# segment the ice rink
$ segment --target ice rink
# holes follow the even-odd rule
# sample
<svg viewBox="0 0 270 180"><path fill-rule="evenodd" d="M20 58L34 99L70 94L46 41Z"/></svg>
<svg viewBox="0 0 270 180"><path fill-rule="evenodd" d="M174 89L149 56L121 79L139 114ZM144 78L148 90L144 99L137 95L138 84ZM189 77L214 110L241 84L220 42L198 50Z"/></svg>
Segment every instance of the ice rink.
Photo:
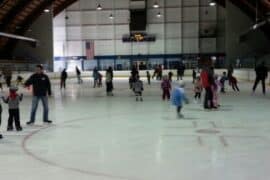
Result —
<svg viewBox="0 0 270 180"><path fill-rule="evenodd" d="M21 87L19 92L23 92L25 96L20 106L21 114L21 120L24 130L20 132L6 132L6 128L8 113L7 105L2 102L3 110L1 131L4 137L0 142L0 178L5 180L131 180L266 180L270 175L270 164L270 96L261 96L261 86L259 86L255 95L251 96L252 83L240 82L241 93L234 92L227 86L228 92L221 96L221 108L216 111L205 111L200 104L193 103L191 79L186 79L190 103L183 108L184 119L177 119L175 108L171 106L169 102L161 100L160 82L154 81L151 86L145 85L144 102L136 102L133 94L128 87L127 79L114 79L114 97L106 97L105 87L93 89L93 83L88 79L84 79L84 85L78 85L75 80L69 80L66 90L60 91L58 81L54 81L53 96L50 100L50 111L49 116L54 125L42 125L42 110L40 102L35 125L26 127L25 123L29 120L30 114L31 97L29 92Z"/></svg>

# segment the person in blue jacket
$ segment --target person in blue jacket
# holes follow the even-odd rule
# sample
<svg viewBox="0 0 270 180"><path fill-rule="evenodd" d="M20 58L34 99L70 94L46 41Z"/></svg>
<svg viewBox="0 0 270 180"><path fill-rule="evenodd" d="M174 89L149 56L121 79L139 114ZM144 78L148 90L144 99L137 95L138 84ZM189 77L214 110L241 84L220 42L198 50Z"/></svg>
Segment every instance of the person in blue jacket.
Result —
<svg viewBox="0 0 270 180"><path fill-rule="evenodd" d="M184 117L181 113L181 112L184 102L187 103L188 103L188 99L185 93L184 86L185 86L184 82L179 82L181 83L177 86L173 88L172 93L171 102L172 100L172 105L176 106L177 114L179 118L183 118Z"/></svg>

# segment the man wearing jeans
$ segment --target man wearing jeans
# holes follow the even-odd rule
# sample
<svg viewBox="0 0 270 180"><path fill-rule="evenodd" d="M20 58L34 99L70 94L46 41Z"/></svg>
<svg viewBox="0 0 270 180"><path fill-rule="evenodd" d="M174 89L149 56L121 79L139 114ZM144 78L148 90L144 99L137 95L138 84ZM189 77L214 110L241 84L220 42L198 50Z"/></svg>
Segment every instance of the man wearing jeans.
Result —
<svg viewBox="0 0 270 180"><path fill-rule="evenodd" d="M46 123L52 123L52 121L48 120L48 97L47 95L51 96L51 86L50 81L47 75L45 73L44 75L43 66L41 65L37 65L36 68L36 73L35 73L32 75L30 77L25 83L25 85L26 87L32 85L33 91L32 107L31 112L31 117L29 122L27 122L27 125L32 125L33 123L34 125L36 112L38 105L40 99L42 101L43 109L43 122Z"/></svg>

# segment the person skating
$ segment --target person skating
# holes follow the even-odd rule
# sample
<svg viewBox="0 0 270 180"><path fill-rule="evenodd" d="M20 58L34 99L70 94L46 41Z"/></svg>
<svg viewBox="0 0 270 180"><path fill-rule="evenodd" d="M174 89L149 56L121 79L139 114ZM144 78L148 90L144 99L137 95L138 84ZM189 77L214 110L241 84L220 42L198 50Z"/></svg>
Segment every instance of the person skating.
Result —
<svg viewBox="0 0 270 180"><path fill-rule="evenodd" d="M9 94L9 96L7 97L2 97L3 101L8 104L9 109L9 113L8 124L7 131L13 131L13 124L15 121L15 126L17 131L22 131L22 128L20 122L20 115L19 106L20 100L21 102L23 98L23 94L18 95L17 92L18 88L16 87L10 87Z"/></svg>
<svg viewBox="0 0 270 180"><path fill-rule="evenodd" d="M171 71L168 73L168 78L170 82L172 82L173 74Z"/></svg>
<svg viewBox="0 0 270 180"><path fill-rule="evenodd" d="M64 88L65 90L66 86L66 80L68 76L67 71L66 73L66 69L62 69L64 70L61 72L61 76L60 80L61 78L60 83L60 89Z"/></svg>
<svg viewBox="0 0 270 180"><path fill-rule="evenodd" d="M78 82L78 84L82 84L83 82L83 80L81 78L81 73L80 69L76 66L76 68L75 68Z"/></svg>
<svg viewBox="0 0 270 180"><path fill-rule="evenodd" d="M180 80L178 79L182 80L184 75L185 67L184 63L182 62L181 61L177 69L177 80Z"/></svg>
<svg viewBox="0 0 270 180"><path fill-rule="evenodd" d="M146 71L147 81L149 86L151 83L151 76L149 71Z"/></svg>
<svg viewBox="0 0 270 180"><path fill-rule="evenodd" d="M99 77L99 73L97 69L98 68L94 68L93 73L94 84L93 88L95 88L98 84Z"/></svg>
<svg viewBox="0 0 270 180"><path fill-rule="evenodd" d="M133 90L135 94L136 98L136 101L143 101L142 94L143 90L144 90L143 86L143 82L141 81L139 76L137 76L135 80L135 81L132 86L133 86Z"/></svg>
<svg viewBox="0 0 270 180"><path fill-rule="evenodd" d="M220 81L221 87L220 91L221 93L225 93L225 83L228 78L226 72L223 72L223 73L219 81Z"/></svg>
<svg viewBox="0 0 270 180"><path fill-rule="evenodd" d="M204 105L204 109L212 109L214 107L213 102L213 94L211 88L210 79L213 78L212 75L213 74L209 72L209 68L205 67L204 67L201 72L200 76L203 88L205 89Z"/></svg>
<svg viewBox="0 0 270 180"><path fill-rule="evenodd" d="M109 67L106 72L106 90L107 96L113 96L113 91L112 93L113 89L113 72L112 67Z"/></svg>
<svg viewBox="0 0 270 180"><path fill-rule="evenodd" d="M265 65L265 62L263 62L255 68L256 76L256 77L253 88L253 94L254 94L256 89L259 82L261 81L262 85L262 89L264 96L266 92L265 87L265 81L268 75L268 69Z"/></svg>
<svg viewBox="0 0 270 180"><path fill-rule="evenodd" d="M163 79L162 84L161 82L162 95L162 99L165 100L166 100L167 97L167 100L170 100L170 93L171 87L171 83L168 78L168 76L164 76Z"/></svg>
<svg viewBox="0 0 270 180"><path fill-rule="evenodd" d="M171 101L172 101L172 105L176 106L176 110L178 118L182 118L184 117L182 113L181 112L181 111L183 107L184 102L187 103L188 103L188 99L185 93L184 86L185 86L184 82L180 82L179 86L173 88L172 92L172 96Z"/></svg>
<svg viewBox="0 0 270 180"><path fill-rule="evenodd" d="M192 83L194 84L197 78L197 73L195 69L193 67L192 72L192 79L193 77Z"/></svg>
<svg viewBox="0 0 270 180"><path fill-rule="evenodd" d="M48 96L51 96L51 84L49 78L44 72L43 66L41 65L37 65L36 68L36 72L32 75L30 77L25 83L25 87L28 87L32 85L33 89L33 94L32 105L30 121L26 123L28 124L26 125L31 125L35 123L35 117L38 104L40 100L42 101L43 109L43 122L46 123L52 123L52 121L48 120L48 114L49 110L48 105Z"/></svg>
<svg viewBox="0 0 270 180"><path fill-rule="evenodd" d="M197 77L194 83L194 91L195 95L194 96L194 100L196 103L201 102L201 94L203 89L200 77Z"/></svg>
<svg viewBox="0 0 270 180"><path fill-rule="evenodd" d="M240 90L238 86L238 81L236 77L235 76L231 76L231 84L232 88L234 91L238 91L239 93Z"/></svg>

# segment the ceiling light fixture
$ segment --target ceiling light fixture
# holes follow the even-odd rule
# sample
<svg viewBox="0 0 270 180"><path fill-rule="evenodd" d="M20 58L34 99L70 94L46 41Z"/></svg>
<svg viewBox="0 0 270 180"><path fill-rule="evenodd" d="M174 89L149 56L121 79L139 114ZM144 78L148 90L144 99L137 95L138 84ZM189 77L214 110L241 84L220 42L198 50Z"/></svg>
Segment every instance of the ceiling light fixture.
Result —
<svg viewBox="0 0 270 180"><path fill-rule="evenodd" d="M102 10L102 6L99 4L98 3L97 10Z"/></svg>
<svg viewBox="0 0 270 180"><path fill-rule="evenodd" d="M213 7L214 6L216 6L216 4L215 0L211 0L209 4L209 5Z"/></svg>
<svg viewBox="0 0 270 180"><path fill-rule="evenodd" d="M159 5L156 0L153 6L153 8L159 8Z"/></svg>
<svg viewBox="0 0 270 180"><path fill-rule="evenodd" d="M50 9L44 9L45 14L46 13L49 13L50 11Z"/></svg>
<svg viewBox="0 0 270 180"><path fill-rule="evenodd" d="M113 14L110 14L109 18L111 19L115 19L114 18Z"/></svg>
<svg viewBox="0 0 270 180"><path fill-rule="evenodd" d="M158 12L156 16L159 18L162 16L160 12Z"/></svg>

